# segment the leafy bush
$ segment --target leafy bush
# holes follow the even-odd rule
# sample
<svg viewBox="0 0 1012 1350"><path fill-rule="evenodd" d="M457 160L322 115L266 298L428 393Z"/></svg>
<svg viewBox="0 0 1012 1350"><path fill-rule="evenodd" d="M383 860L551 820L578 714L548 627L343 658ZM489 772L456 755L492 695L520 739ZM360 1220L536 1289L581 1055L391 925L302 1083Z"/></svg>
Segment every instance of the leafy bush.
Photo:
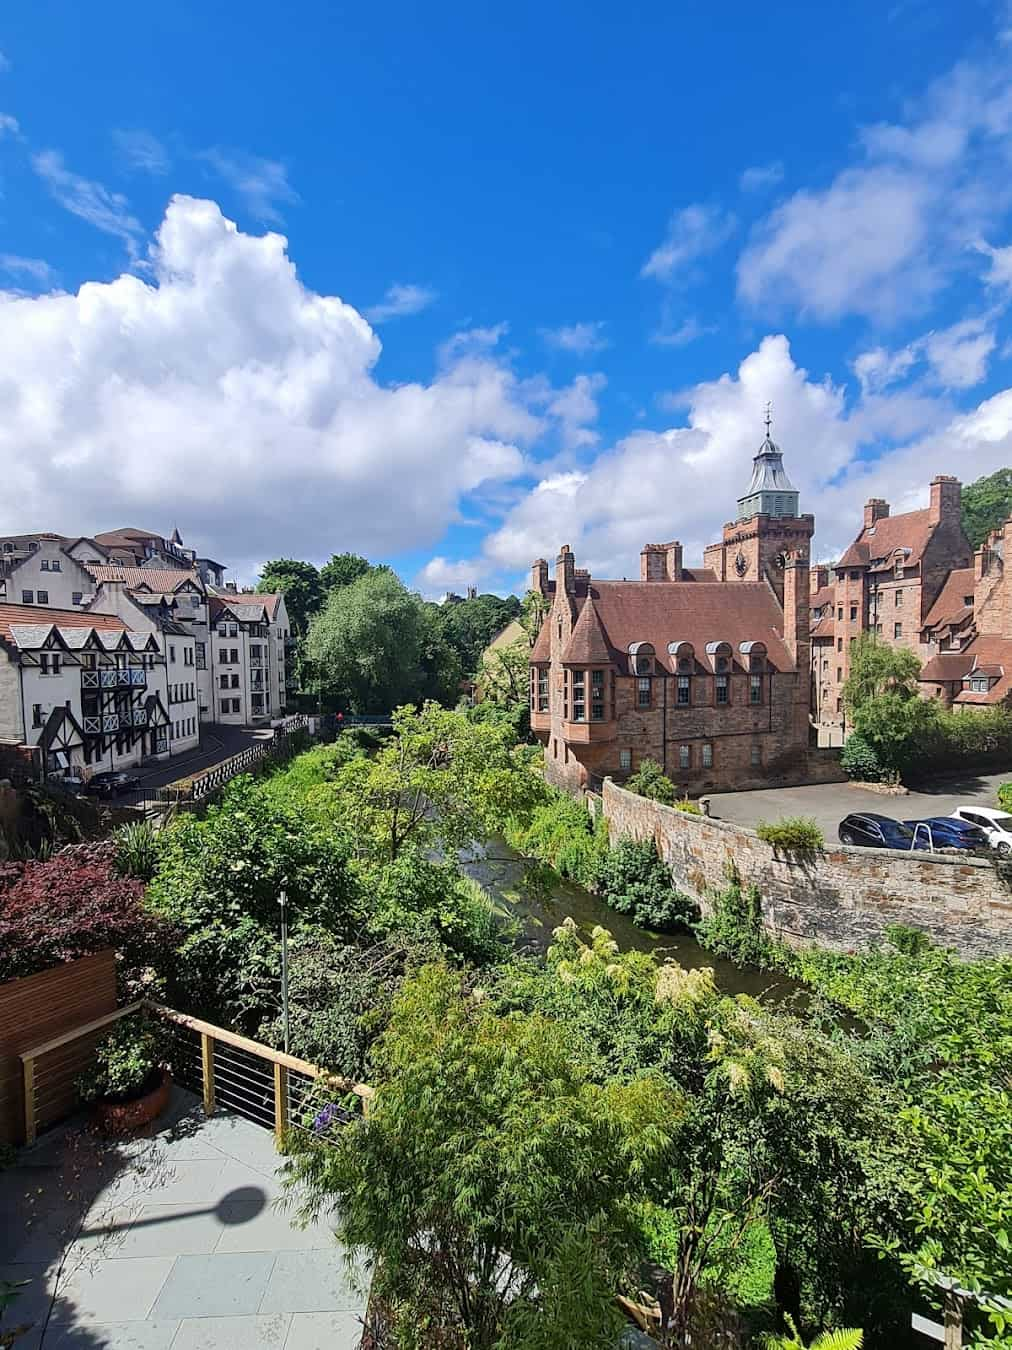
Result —
<svg viewBox="0 0 1012 1350"><path fill-rule="evenodd" d="M686 797L684 797L674 802L675 808L684 813L694 815L702 815L702 810L698 803Z"/></svg>
<svg viewBox="0 0 1012 1350"><path fill-rule="evenodd" d="M156 834L150 822L138 821L121 827L112 835L115 846L114 868L119 875L133 877L146 882L152 878L157 866L158 855Z"/></svg>
<svg viewBox="0 0 1012 1350"><path fill-rule="evenodd" d="M82 1099L128 1100L140 1093L159 1063L161 1039L151 1020L140 1013L119 1019L96 1046L94 1063L76 1080Z"/></svg>
<svg viewBox="0 0 1012 1350"><path fill-rule="evenodd" d="M1004 783L999 786L997 793L997 797L999 805L1003 810L1012 812L1012 783Z"/></svg>
<svg viewBox="0 0 1012 1350"><path fill-rule="evenodd" d="M850 779L866 782L879 782L885 777L885 771L875 749L867 739L857 732L853 732L846 741L842 750L840 763L843 770Z"/></svg>
<svg viewBox="0 0 1012 1350"><path fill-rule="evenodd" d="M778 852L790 855L802 856L820 851L826 846L823 834L815 819L806 817L785 817L776 822L759 821L756 826L756 835Z"/></svg>
<svg viewBox="0 0 1012 1350"><path fill-rule="evenodd" d="M713 896L711 911L696 927L696 935L704 947L741 965L752 965L766 969L790 968L791 954L764 930L761 894L755 886L743 887L738 872L732 865L728 871L728 883L724 890Z"/></svg>
<svg viewBox="0 0 1012 1350"><path fill-rule="evenodd" d="M515 820L508 822L505 833L508 843L520 852L547 864L562 876L570 878L587 887L595 885L599 861L608 851L607 823L601 816L595 821L584 804L562 792L552 791L548 801L534 809L528 825L524 827Z"/></svg>
<svg viewBox="0 0 1012 1350"><path fill-rule="evenodd" d="M48 861L0 864L0 981L31 974L110 947L117 951L120 974L127 993L135 992L147 969L158 964L173 947L176 935L172 926L149 913L143 905L144 885L137 879L116 874L116 845L107 843L66 848Z"/></svg>
<svg viewBox="0 0 1012 1350"><path fill-rule="evenodd" d="M751 1221L741 1232L732 1234L721 1222L712 1220L704 1236L709 1248L700 1283L725 1295L741 1308L760 1308L768 1306L772 1300L777 1261L776 1249L768 1225L760 1220ZM637 1223L648 1259L665 1270L677 1270L680 1251L680 1229L677 1217L657 1204L646 1202L637 1213Z"/></svg>
<svg viewBox="0 0 1012 1350"><path fill-rule="evenodd" d="M617 911L629 915L639 927L668 932L686 928L699 918L698 906L687 896L675 889L670 870L658 857L653 839L640 842L625 838L600 861L595 879L596 888L608 904Z"/></svg>
<svg viewBox="0 0 1012 1350"><path fill-rule="evenodd" d="M626 780L625 787L629 790L643 796L670 805L675 803L676 791L674 784L664 773L660 764L648 758L642 761L637 771Z"/></svg>

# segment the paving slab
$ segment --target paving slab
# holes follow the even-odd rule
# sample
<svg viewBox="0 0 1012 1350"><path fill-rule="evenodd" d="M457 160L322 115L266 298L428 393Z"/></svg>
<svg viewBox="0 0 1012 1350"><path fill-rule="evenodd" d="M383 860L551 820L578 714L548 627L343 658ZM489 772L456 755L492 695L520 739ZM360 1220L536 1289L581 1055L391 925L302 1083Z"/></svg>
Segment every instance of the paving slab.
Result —
<svg viewBox="0 0 1012 1350"><path fill-rule="evenodd" d="M152 1312L152 1307L173 1267L176 1257L164 1255L122 1259L97 1258L83 1262L67 1276L61 1279L52 1314L53 1322L109 1322L144 1321Z"/></svg>
<svg viewBox="0 0 1012 1350"><path fill-rule="evenodd" d="M317 1224L305 1229L294 1226L289 1216L271 1203L260 1205L239 1202L223 1206L225 1222L220 1230L215 1252L292 1251L327 1250L336 1258L339 1254L332 1231L322 1224Z"/></svg>
<svg viewBox="0 0 1012 1350"><path fill-rule="evenodd" d="M185 1319L199 1317L223 1317L256 1314L267 1291L276 1258L273 1253L226 1253L206 1256L185 1255L176 1258L152 1311L154 1317ZM263 1312L291 1311L281 1303L263 1309Z"/></svg>
<svg viewBox="0 0 1012 1350"><path fill-rule="evenodd" d="M293 1315L284 1350L358 1350L363 1330L363 1325L359 1313L348 1311L317 1313L298 1313Z"/></svg>
<svg viewBox="0 0 1012 1350"><path fill-rule="evenodd" d="M330 1251L281 1252L277 1255L272 1274L260 1305L260 1312L280 1311L305 1312L357 1311L365 1307L366 1297L357 1271L348 1269L343 1253L337 1248Z"/></svg>
<svg viewBox="0 0 1012 1350"><path fill-rule="evenodd" d="M291 1318L286 1314L189 1319L183 1320L171 1350L283 1350L287 1342Z"/></svg>
<svg viewBox="0 0 1012 1350"><path fill-rule="evenodd" d="M45 1337L45 1350L133 1350L170 1350L179 1329L178 1321L147 1321L97 1323L84 1325L50 1327ZM17 1350L21 1350L21 1343L17 1342Z"/></svg>

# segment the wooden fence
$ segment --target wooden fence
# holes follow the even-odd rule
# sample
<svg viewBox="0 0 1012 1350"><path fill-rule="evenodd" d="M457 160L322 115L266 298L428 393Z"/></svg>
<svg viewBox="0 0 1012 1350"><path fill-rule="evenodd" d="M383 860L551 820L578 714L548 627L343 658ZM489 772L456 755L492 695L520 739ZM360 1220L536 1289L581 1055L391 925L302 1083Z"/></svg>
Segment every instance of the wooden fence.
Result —
<svg viewBox="0 0 1012 1350"><path fill-rule="evenodd" d="M144 999L80 1025L46 1041L25 1046L18 1055L23 1091L20 1098L23 1120L19 1138L31 1144L39 1132L60 1118L52 1109L54 1079L59 1083L65 1058L80 1060L76 1073L85 1065L97 1040L115 1020L143 1009L161 1020L165 1029L165 1059L177 1084L198 1094L208 1115L222 1107L273 1131L279 1147L288 1131L311 1130L309 1095L317 1080L325 1080L328 1095L358 1097L365 1115L375 1091L368 1085L341 1078L295 1056ZM354 1113L339 1101L334 1101L331 1115L349 1120ZM62 1116L69 1114L78 1103L74 1091L63 1101Z"/></svg>
<svg viewBox="0 0 1012 1350"><path fill-rule="evenodd" d="M32 1090L34 1114L44 1125L67 1114L78 1102L74 1080L89 1061L99 1033L82 1031L87 1025L116 1012L117 999L114 952L107 950L28 976L0 984L0 1143L14 1143L22 1141L25 1109L21 1052L35 1046L41 1087ZM70 1033L70 1041L63 1041L64 1033ZM60 1041L47 1049L48 1042Z"/></svg>

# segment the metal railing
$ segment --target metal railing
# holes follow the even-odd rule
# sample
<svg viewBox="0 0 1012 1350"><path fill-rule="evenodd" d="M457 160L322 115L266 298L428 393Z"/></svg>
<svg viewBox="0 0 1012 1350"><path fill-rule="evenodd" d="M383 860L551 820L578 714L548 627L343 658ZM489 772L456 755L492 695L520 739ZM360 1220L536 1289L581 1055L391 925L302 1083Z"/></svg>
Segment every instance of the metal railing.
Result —
<svg viewBox="0 0 1012 1350"><path fill-rule="evenodd" d="M335 1097L351 1095L359 1100L365 1116L375 1093L373 1087L334 1075L309 1062L223 1028L147 1000L140 1000L20 1053L23 1085L25 1143L34 1143L39 1133L73 1112L79 1104L75 1080L92 1061L98 1040L118 1019L143 1010L161 1019L165 1030L165 1062L176 1084L200 1096L207 1116L222 1108L272 1131L279 1149L289 1131L312 1132L310 1096L319 1079ZM352 1119L356 1113L334 1101L328 1117Z"/></svg>

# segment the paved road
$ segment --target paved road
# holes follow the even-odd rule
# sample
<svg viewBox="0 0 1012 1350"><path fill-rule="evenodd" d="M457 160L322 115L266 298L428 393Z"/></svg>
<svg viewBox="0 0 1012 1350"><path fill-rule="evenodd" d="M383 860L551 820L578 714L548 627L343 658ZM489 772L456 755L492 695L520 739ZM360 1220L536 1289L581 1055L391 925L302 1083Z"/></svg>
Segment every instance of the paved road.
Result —
<svg viewBox="0 0 1012 1350"><path fill-rule="evenodd" d="M922 790L903 796L881 795L844 784L829 784L711 795L711 815L752 827L759 820L775 821L787 815L801 815L814 818L828 839L836 839L838 823L846 814L856 811L871 811L901 819L917 819L935 815L948 815L958 806L975 802L979 805L998 806L996 792L999 784L1012 781L1011 765L1007 772L945 779L934 789Z"/></svg>

